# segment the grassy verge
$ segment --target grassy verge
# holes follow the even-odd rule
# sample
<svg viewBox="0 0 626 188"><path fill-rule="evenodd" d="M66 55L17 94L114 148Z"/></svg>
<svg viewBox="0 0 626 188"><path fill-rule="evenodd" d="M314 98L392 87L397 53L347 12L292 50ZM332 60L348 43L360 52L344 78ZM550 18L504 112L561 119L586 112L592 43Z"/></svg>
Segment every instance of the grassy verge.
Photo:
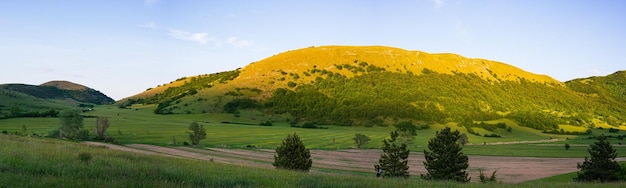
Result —
<svg viewBox="0 0 626 188"><path fill-rule="evenodd" d="M477 183L459 184L451 182L436 182L420 180L416 175L406 179L384 179L371 177L371 173L367 175L355 174L335 174L331 172L321 173L303 173L283 170L245 167L196 160L172 158L123 152L71 142L49 139L33 138L10 135L0 135L0 171L0 187L360 187L513 187L613 187L620 184L585 184L569 182L555 181L548 179L513 185L505 184L481 184ZM89 153L93 157L89 160L80 160L79 153Z"/></svg>

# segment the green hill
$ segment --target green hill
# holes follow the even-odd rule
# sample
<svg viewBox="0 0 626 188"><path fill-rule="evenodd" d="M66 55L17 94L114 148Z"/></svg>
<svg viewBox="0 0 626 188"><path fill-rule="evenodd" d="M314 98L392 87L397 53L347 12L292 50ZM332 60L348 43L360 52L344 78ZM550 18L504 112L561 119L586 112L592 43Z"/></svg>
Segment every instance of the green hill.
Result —
<svg viewBox="0 0 626 188"><path fill-rule="evenodd" d="M0 85L0 118L21 117L55 116L58 111L65 108L74 107L84 107L105 104L112 104L114 100L98 91L81 85L65 81L53 81L38 85L14 84L4 84Z"/></svg>
<svg viewBox="0 0 626 188"><path fill-rule="evenodd" d="M626 71L619 71L606 76L600 76L577 79L565 82L568 88L578 92L583 93L601 103L608 108L603 114L598 114L602 120L608 122L609 124L616 125L624 121L624 115L626 112L624 109L626 102Z"/></svg>
<svg viewBox="0 0 626 188"><path fill-rule="evenodd" d="M435 122L441 123L456 122L468 127L477 126L476 122L506 118L513 120L521 125L541 130L555 131L560 124L580 126L610 125L615 126L624 125L626 117L617 107L626 105L623 95L624 85L610 86L619 92L607 91L606 96L617 99L607 102L604 98L581 91L544 75L537 75L503 63L482 59L467 58L454 54L435 54L378 46L324 46L306 48L282 53L251 64L241 69L227 72L183 78L118 102L123 106L135 103L158 104L156 112L161 114L227 112L236 114L244 110L255 110L268 114L290 114L292 123L311 122L319 124L332 124L358 126L390 125L400 121ZM607 87L593 87L603 93Z"/></svg>

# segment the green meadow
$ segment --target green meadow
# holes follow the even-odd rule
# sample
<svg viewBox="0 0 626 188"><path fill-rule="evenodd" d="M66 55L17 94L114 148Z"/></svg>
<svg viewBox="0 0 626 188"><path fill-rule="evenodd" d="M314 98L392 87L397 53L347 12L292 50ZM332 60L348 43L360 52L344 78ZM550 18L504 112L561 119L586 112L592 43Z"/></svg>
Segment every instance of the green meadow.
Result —
<svg viewBox="0 0 626 188"><path fill-rule="evenodd" d="M181 159L124 152L62 140L45 138L32 138L24 135L44 135L60 126L59 118L13 118L0 120L0 131L12 134L0 134L0 182L0 187L205 187L504 187L616 187L622 184L593 184L572 182L575 173L566 174L517 184L482 184L478 183L458 184L451 182L434 182L421 180L417 174L407 179L384 179L372 178L371 174L353 171L317 169L317 173L302 173L273 169L238 166L190 159ZM291 127L281 115L270 116L252 111L242 111L240 118L230 114L183 114L161 115L154 114L155 105L135 105L128 109L121 109L115 106L104 105L95 107L93 111L85 112L85 128L95 131L95 116L109 117L110 126L107 132L120 144L138 143L165 146L182 146L184 142L189 142L187 128L191 122L199 122L207 129L207 139L202 140L199 147L242 148L260 148L273 149L280 144L286 135L296 132L308 148L326 150L356 148L352 139L356 133L368 135L372 140L363 148L380 148L383 139L387 138L393 127L380 127L319 125L325 129L311 129ZM479 134L494 133L503 136L496 138L472 135L454 123L432 125L430 129L419 130L414 143L410 147L411 151L419 152L423 150L436 131L447 125L468 134L470 144L463 148L464 153L471 155L551 157L569 157L582 158L589 155L587 149L596 139L589 139L589 135L561 135L545 134L537 130L519 126L508 120L504 119L495 121L507 123L513 130L498 129L491 131L475 128ZM592 135L607 134L617 151L619 157L626 157L626 149L618 138L623 132L612 133L605 129L593 129ZM79 153L89 153L93 159L84 162L79 159ZM258 126L263 121L273 121L273 126ZM565 143L572 145L567 151L564 147ZM544 140L559 139L550 143Z"/></svg>
<svg viewBox="0 0 626 188"><path fill-rule="evenodd" d="M191 122L197 121L207 129L207 139L201 141L200 145L207 147L234 148L247 148L251 147L272 149L279 145L284 137L295 132L300 136L308 148L329 150L355 148L353 138L356 133L368 135L372 140L362 148L379 148L382 142L394 128L375 126L371 127L357 126L350 127L329 125L321 125L325 129L311 129L291 127L281 115L269 116L251 111L244 111L239 118L226 113L158 115L153 113L155 105L135 105L130 109L121 109L115 106L104 105L95 107L93 111L85 112L85 128L95 131L95 116L101 116L108 117L111 125L108 129L108 134L121 144L138 143L166 146L181 145L185 142L189 142L188 136L189 132L188 127ZM409 148L413 151L422 151L437 130L449 126L462 132L467 133L470 143L464 147L464 153L472 155L515 156L550 157L581 157L588 156L587 147L596 140L589 139L589 135L565 135L545 134L540 131L525 127L521 127L511 121L504 119L497 121L506 123L513 129L509 132L504 129L497 129L492 132L479 128L473 129L481 135L495 133L502 137L486 137L473 135L466 132L465 128L459 127L454 123L432 125L430 129L419 130L414 142ZM13 118L0 120L0 131L23 134L33 134L44 135L60 126L58 118ZM622 141L616 137L626 134L622 131L616 133L612 133L605 129L593 129L593 135L603 134L611 136L610 140L618 151L618 157L626 156L626 147L621 146ZM551 139L560 139L554 142L530 143L524 142ZM273 121L273 126L258 126L262 121ZM565 143L572 145L569 150L565 150Z"/></svg>

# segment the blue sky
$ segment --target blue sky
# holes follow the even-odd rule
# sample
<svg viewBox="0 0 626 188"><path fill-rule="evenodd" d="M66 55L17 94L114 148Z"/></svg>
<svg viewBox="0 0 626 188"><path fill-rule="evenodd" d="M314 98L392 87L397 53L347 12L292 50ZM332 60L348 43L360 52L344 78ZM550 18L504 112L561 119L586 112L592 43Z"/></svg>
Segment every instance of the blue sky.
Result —
<svg viewBox="0 0 626 188"><path fill-rule="evenodd" d="M361 0L273 1L137 0L102 0L98 1L70 0L63 1L33 0L0 0L0 83L40 84L52 80L67 80L97 89L117 100L182 77L232 70L285 51L313 46L328 45L380 45L437 53L454 53L473 58L482 58L504 62L534 73L546 74L561 81L598 75L606 75L619 70L626 70L626 1L536 0L433 0L387 1Z"/></svg>

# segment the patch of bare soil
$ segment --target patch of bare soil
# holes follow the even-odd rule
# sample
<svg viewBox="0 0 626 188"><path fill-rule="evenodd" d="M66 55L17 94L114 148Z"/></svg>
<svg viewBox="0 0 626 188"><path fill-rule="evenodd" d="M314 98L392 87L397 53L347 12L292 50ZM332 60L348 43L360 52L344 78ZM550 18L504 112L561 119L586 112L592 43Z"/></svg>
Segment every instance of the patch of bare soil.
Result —
<svg viewBox="0 0 626 188"><path fill-rule="evenodd" d="M585 160L578 158L548 158L526 157L480 156L469 156L469 167L468 172L473 181L479 181L479 169L482 169L487 176L490 176L493 171L497 170L496 176L498 181L504 183L517 183L577 171L576 164ZM272 166L274 150L262 149L235 149L207 148L203 149L184 147L168 147L140 144L132 144L124 146L92 142L85 142L91 145L103 145L111 149L148 154L196 159L237 165L267 168L275 168ZM312 150L313 167L312 172L318 172L323 169L370 172L375 175L374 167L381 155L381 150L348 150L329 151L323 150ZM411 153L409 158L410 174L414 175L425 174L426 170L423 164L424 160L423 154L419 153ZM617 160L625 160L621 158Z"/></svg>

